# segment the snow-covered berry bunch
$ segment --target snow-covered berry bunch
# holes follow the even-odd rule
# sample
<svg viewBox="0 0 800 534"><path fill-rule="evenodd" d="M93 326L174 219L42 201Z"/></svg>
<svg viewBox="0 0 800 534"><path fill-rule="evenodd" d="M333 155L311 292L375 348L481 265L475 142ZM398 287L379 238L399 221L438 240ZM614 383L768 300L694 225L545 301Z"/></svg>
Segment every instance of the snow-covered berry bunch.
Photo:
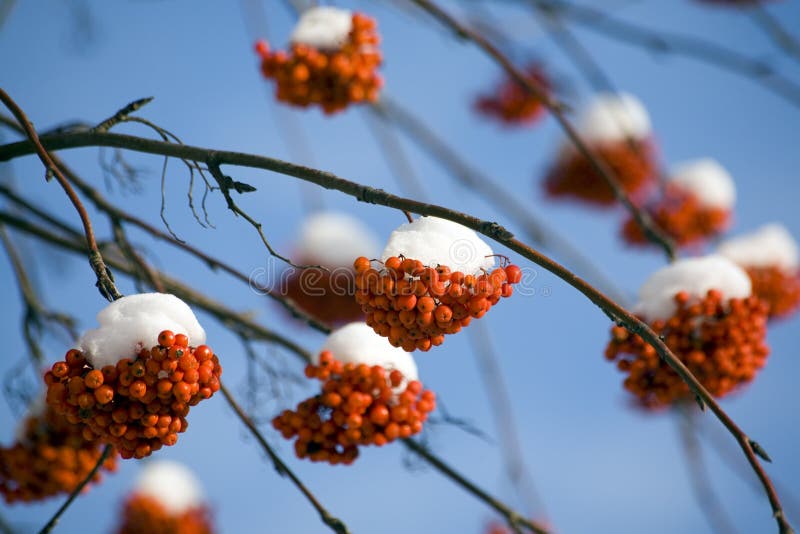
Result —
<svg viewBox="0 0 800 534"><path fill-rule="evenodd" d="M122 519L116 534L210 534L214 532L210 511L203 501L199 485L190 471L183 465L168 461L155 461L147 464L137 482L133 491L123 504Z"/></svg>
<svg viewBox="0 0 800 534"><path fill-rule="evenodd" d="M496 87L492 93L480 96L475 103L476 109L482 113L495 118L508 125L527 125L537 122L545 113L546 109L540 99L534 96L515 80L507 76L505 80ZM540 64L533 64L526 69L526 74L533 84L548 91L549 83Z"/></svg>
<svg viewBox="0 0 800 534"><path fill-rule="evenodd" d="M85 333L79 342L80 349L72 349L46 373L47 403L71 423L84 425L84 435L113 444L123 458L144 458L165 445L175 445L179 433L186 431L189 409L218 390L221 369L218 358L208 346L204 345L205 333L187 305L172 295L155 293L127 296L113 302L98 314L99 328ZM190 347L190 340L199 344Z"/></svg>
<svg viewBox="0 0 800 534"><path fill-rule="evenodd" d="M653 181L656 167L656 156L650 120L646 110L639 100L628 94L597 94L583 111L576 124L577 131L595 156L607 165L624 191L635 198L641 195ZM612 189L596 171L588 159L584 157L570 144L564 141L556 160L549 169L544 183L546 191L552 197L569 197L600 206L609 206L615 203L616 198Z"/></svg>
<svg viewBox="0 0 800 534"><path fill-rule="evenodd" d="M351 259L360 256L374 256L378 251L378 242L372 231L357 219L346 213L322 212L309 217L302 225L294 256L297 263L308 265L320 265L328 270L311 267L304 269L292 268L281 281L282 292L292 299L297 306L307 313L325 322L339 324L361 319L364 315L359 304L355 302L355 274Z"/></svg>
<svg viewBox="0 0 800 534"><path fill-rule="evenodd" d="M261 58L261 69L264 76L276 81L276 96L279 101L302 107L317 105L326 113L330 114L343 110L350 104L376 101L383 82L377 71L383 59L378 49L380 38L376 31L376 21L365 14L351 12L333 7L320 6L306 10L301 16L291 36L291 48L289 52L271 50L265 41L258 41L256 51Z"/></svg>
<svg viewBox="0 0 800 534"><path fill-rule="evenodd" d="M769 350L765 343L767 307L758 297L752 294L750 279L742 269L723 256L711 256L681 260L654 273L640 289L639 301L635 309L637 315L651 327L712 395L720 397L751 381L765 363ZM628 375L623 386L636 396L642 405L649 408L660 408L691 397L688 387L682 380L640 336L632 334L622 327L616 326L611 329L611 339L605 351L606 359L616 362L619 369Z"/></svg>
<svg viewBox="0 0 800 534"><path fill-rule="evenodd" d="M62 493L71 493L88 475L100 459L103 447L95 440L86 440L80 426L69 423L45 404L43 398L34 403L18 429L16 440L10 447L0 448L0 492L8 503L40 500ZM112 452L102 465L102 470L116 471L116 454ZM91 481L96 483L100 481L101 475L99 471ZM83 491L90 489L88 484Z"/></svg>
<svg viewBox="0 0 800 534"><path fill-rule="evenodd" d="M424 389L418 379L417 368L410 354L389 346L362 323L351 323L332 333L321 350L316 362L306 367L306 375L322 382L321 392L299 403L295 410L286 410L273 419L273 426L287 439L295 439L294 448L298 458L308 458L312 461L350 465L358 456L360 446L374 445L382 446L399 438L407 438L420 432L430 412L435 409L435 393Z"/></svg>
<svg viewBox="0 0 800 534"><path fill-rule="evenodd" d="M372 268L372 263L366 256L355 259L357 299L366 314L366 322L379 335L387 338L392 345L410 352L416 350L427 351L443 342L445 335L457 333L474 318L481 318L503 297L509 297L513 292L513 285L521 281L522 273L519 267L510 264L503 267L494 268L495 260L491 249L472 230L453 222L433 217L422 217L412 222L402 225L392 233L377 268Z"/></svg>
<svg viewBox="0 0 800 534"><path fill-rule="evenodd" d="M770 317L784 317L800 309L800 252L797 244L785 227L779 224L769 224L753 232L724 241L718 247L717 252L745 269L753 284L753 293L768 304Z"/></svg>
<svg viewBox="0 0 800 534"><path fill-rule="evenodd" d="M712 159L705 158L685 162L675 166L660 198L644 208L655 224L679 246L691 245L719 235L729 227L732 217L732 211L736 198L735 185L730 175L719 163ZM638 223L630 217L623 225L623 236L627 242L637 245L650 244Z"/></svg>

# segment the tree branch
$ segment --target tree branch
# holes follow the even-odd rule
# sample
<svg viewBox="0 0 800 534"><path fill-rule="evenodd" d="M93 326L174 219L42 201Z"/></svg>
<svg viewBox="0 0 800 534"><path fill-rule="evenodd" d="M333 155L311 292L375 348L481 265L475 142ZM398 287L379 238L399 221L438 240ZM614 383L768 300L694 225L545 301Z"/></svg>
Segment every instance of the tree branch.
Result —
<svg viewBox="0 0 800 534"><path fill-rule="evenodd" d="M793 532L785 517L777 493L756 455L768 459L760 445L751 439L727 414L710 394L665 343L646 323L572 272L553 260L513 237L513 234L497 223L487 221L444 207L404 198L341 178L331 173L310 168L271 158L237 152L217 151L186 145L179 145L118 134L77 132L43 137L41 142L52 150L85 146L113 146L149 153L182 157L198 161L213 161L218 165L227 164L269 170L297 178L350 195L360 201L447 219L472 229L505 246L557 276L579 291L608 316L653 347L662 359L676 372L702 404L708 406L736 440L762 484L781 532L785 534ZM0 162L30 153L33 149L29 141L0 145Z"/></svg>
<svg viewBox="0 0 800 534"><path fill-rule="evenodd" d="M103 297L110 301L116 300L122 296L118 291L114 283L112 274L105 264L97 245L89 216L77 195L61 172L53 162L47 151L42 145L33 127L25 114L16 103L4 90L0 87L0 99L14 116L35 148L36 153L46 169L48 174L52 173L55 177L78 213L83 226L89 251L89 261L97 279L96 285Z"/></svg>
<svg viewBox="0 0 800 534"><path fill-rule="evenodd" d="M278 474L288 477L317 511L321 520L337 534L349 534L349 530L344 522L330 514L314 495L299 479L280 458L273 450L255 425L233 397L225 385L220 381L220 391L241 421L248 429L270 458Z"/></svg>

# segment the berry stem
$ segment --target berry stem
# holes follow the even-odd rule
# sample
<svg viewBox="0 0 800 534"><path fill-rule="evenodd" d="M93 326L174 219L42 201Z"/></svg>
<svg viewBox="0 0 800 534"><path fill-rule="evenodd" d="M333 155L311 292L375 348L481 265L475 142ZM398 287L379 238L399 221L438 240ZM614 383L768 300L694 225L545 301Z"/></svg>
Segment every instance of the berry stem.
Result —
<svg viewBox="0 0 800 534"><path fill-rule="evenodd" d="M68 498L39 532L39 534L47 534L56 526L60 518L87 484L92 480L111 452L113 447L110 445L105 445L101 454L95 465L85 478L76 487L71 493Z"/></svg>

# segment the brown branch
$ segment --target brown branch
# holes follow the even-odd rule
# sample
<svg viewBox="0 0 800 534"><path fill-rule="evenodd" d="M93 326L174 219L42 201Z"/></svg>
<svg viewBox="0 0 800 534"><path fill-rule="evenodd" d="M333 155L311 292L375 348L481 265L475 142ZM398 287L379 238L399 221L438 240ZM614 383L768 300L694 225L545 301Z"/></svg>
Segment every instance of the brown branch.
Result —
<svg viewBox="0 0 800 534"><path fill-rule="evenodd" d="M757 83L796 106L800 106L800 85L780 75L771 64L758 59L754 59L706 40L682 34L662 32L610 17L607 13L586 4L582 5L573 4L559 0L546 0L549 9L554 10L570 20L606 37L641 47L653 53L679 55L705 63L741 76L746 79ZM544 0L524 0L529 3L534 2L540 3Z"/></svg>
<svg viewBox="0 0 800 534"><path fill-rule="evenodd" d="M178 145L124 135L80 132L68 134L59 134L43 138L43 143L53 150L83 146L113 146L149 153L178 156L197 161L212 161L218 165L226 164L265 169L297 178L350 195L360 201L425 215L444 218L475 230L556 275L581 293L608 316L653 347L659 355L679 376L703 405L708 406L735 439L762 483L781 533L793 532L787 521L772 483L758 460L757 455L768 460L764 450L738 426L658 335L643 321L565 267L513 237L513 234L497 223L482 220L470 215L440 206L404 198L341 178L331 173L286 162L272 158L236 152L210 150L188 145ZM29 153L33 150L29 142L19 142L0 146L0 162Z"/></svg>
<svg viewBox="0 0 800 534"><path fill-rule="evenodd" d="M121 223L118 219L111 218L112 229L115 241L122 253L126 258L140 273L142 278L144 278L150 286L160 293L166 293L166 290L160 279L153 269L147 264L131 244Z"/></svg>
<svg viewBox="0 0 800 534"><path fill-rule="evenodd" d="M620 184L614 173L604 161L596 156L565 116L565 106L514 65L499 49L477 32L462 24L431 0L409 0L426 11L461 38L470 40L505 70L507 74L531 95L539 100L554 117L577 150L590 164L592 168L606 183L613 191L617 199L626 209L641 228L647 239L663 249L668 258L672 259L676 255L674 245L669 237L656 227L648 214L635 205Z"/></svg>
<svg viewBox="0 0 800 534"><path fill-rule="evenodd" d="M409 110L388 97L384 93L378 103L372 105L372 109L380 117L406 133L408 137L442 165L456 181L460 183L470 192L479 192L482 198L489 202L521 227L527 237L534 243L550 251L573 269L592 281L618 302L627 302L630 298L587 257L556 230L537 217L532 207L519 200L520 196L506 190L490 177L463 160L459 153Z"/></svg>
<svg viewBox="0 0 800 534"><path fill-rule="evenodd" d="M220 381L220 391L239 418L248 429L270 458L278 474L288 477L317 511L323 523L339 534L349 534L349 530L344 522L330 514L314 495L299 479L280 458L274 451L249 417L239 405L224 384Z"/></svg>
<svg viewBox="0 0 800 534"><path fill-rule="evenodd" d="M72 238L76 238L85 239L84 234L77 232L72 228L67 225L63 224L45 211L36 207L18 194L11 188L4 184L0 184L0 194L7 198L13 203L23 208L49 224L57 228Z"/></svg>
<svg viewBox="0 0 800 534"><path fill-rule="evenodd" d="M96 285L103 297L110 301L116 300L122 296L117 289L114 283L112 274L105 264L97 245L89 216L77 195L69 183L51 159L49 153L42 145L32 125L25 114L16 103L4 90L0 87L0 99L15 117L30 141L34 145L36 153L49 173L54 175L76 210L82 222L87 245L89 249L89 261L97 279Z"/></svg>
<svg viewBox="0 0 800 534"><path fill-rule="evenodd" d="M735 534L737 530L715 493L709 481L709 474L703 458L703 452L697 436L697 427L695 419L695 405L685 403L676 407L679 418L677 422L692 489L705 518L714 532L721 534Z"/></svg>
<svg viewBox="0 0 800 534"><path fill-rule="evenodd" d="M410 450L424 459L456 483L490 506L505 518L509 526L518 533L522 527L537 534L548 534L550 531L542 525L526 518L496 499L467 479L429 451L426 447L411 439L402 439L403 444Z"/></svg>
<svg viewBox="0 0 800 534"><path fill-rule="evenodd" d="M39 531L39 534L46 534L52 531L55 527L63 514L83 489L94 477L111 452L113 447L110 445L105 445L101 455L92 469L76 488L72 491L68 498L50 519L46 525Z"/></svg>

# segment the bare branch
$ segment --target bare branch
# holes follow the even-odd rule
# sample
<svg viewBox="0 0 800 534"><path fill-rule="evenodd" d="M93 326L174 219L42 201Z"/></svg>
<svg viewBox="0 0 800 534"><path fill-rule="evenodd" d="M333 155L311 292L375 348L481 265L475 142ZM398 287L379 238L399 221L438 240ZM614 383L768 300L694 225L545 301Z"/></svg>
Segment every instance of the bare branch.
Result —
<svg viewBox="0 0 800 534"><path fill-rule="evenodd" d="M275 469L280 475L288 477L292 482L301 492L317 511L323 523L325 524L338 534L349 534L349 531L345 523L330 514L314 495L299 479L280 458L273 450L255 425L233 397L225 385L220 381L220 390L227 401L241 421L245 425L267 454L272 461Z"/></svg>
<svg viewBox="0 0 800 534"><path fill-rule="evenodd" d="M89 252L89 261L97 279L96 285L103 297L110 301L118 299L122 296L118 291L114 283L112 273L106 266L97 245L91 223L85 208L67 180L53 162L47 151L42 145L33 127L24 113L4 90L0 87L0 101L10 110L24 130L31 143L35 146L36 153L49 173L53 173L78 213L83 225Z"/></svg>
<svg viewBox="0 0 800 534"><path fill-rule="evenodd" d="M394 195L338 177L334 174L266 157L242 153L210 150L188 145L178 145L124 135L80 132L48 136L41 141L52 150L82 146L115 146L150 153L182 157L196 161L212 161L216 163L258 168L278 172L345 193L360 201L447 219L472 229L505 246L557 276L576 289L608 316L653 347L660 356L688 386L697 399L710 409L736 440L754 471L758 476L771 505L774 516L782 534L792 532L772 483L757 458L760 448L728 415L711 395L658 335L643 321L571 271L553 260L513 237L512 233L496 222L485 221L464 213L433 204L428 204ZM32 145L25 141L0 146L0 162L32 152Z"/></svg>

